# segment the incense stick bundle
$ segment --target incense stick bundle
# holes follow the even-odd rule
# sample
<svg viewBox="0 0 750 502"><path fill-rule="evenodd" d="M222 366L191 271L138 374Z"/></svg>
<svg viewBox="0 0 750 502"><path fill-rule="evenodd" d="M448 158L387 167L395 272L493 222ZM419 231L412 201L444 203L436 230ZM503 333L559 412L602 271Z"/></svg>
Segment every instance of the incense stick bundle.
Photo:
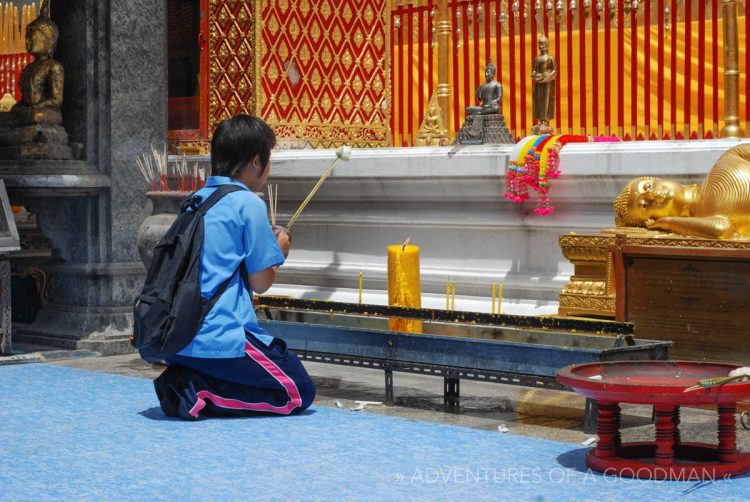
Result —
<svg viewBox="0 0 750 502"><path fill-rule="evenodd" d="M151 191L166 191L170 190L168 182L168 167L166 153L166 147L161 152L151 144L151 155L144 154L136 158L136 164L142 174L148 183Z"/></svg>
<svg viewBox="0 0 750 502"><path fill-rule="evenodd" d="M298 217L326 179L339 159L349 160L351 156L351 148L344 146L335 149L336 157L322 175L316 184L294 214L287 225L287 229L290 229Z"/></svg>
<svg viewBox="0 0 750 502"><path fill-rule="evenodd" d="M149 185L151 191L156 191L158 187L156 181L158 178L158 173L154 167L153 163L151 161L150 157L145 154L141 156L136 158L136 162L137 166Z"/></svg>
<svg viewBox="0 0 750 502"><path fill-rule="evenodd" d="M276 225L277 208L278 194L278 185L270 184L268 186L268 197L269 205L270 221L273 227L277 226Z"/></svg>

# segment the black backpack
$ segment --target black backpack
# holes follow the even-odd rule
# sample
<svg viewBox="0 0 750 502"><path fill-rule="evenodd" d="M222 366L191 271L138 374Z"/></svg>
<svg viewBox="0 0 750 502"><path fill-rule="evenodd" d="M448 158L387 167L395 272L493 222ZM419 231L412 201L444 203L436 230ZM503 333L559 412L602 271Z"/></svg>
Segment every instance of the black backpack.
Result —
<svg viewBox="0 0 750 502"><path fill-rule="evenodd" d="M139 351L142 358L149 362L156 362L175 354L187 346L201 327L203 320L232 280L234 274L224 281L209 300L201 295L200 280L200 266L204 236L204 226L203 217L208 210L225 195L244 188L231 184L219 186L204 202L200 195L194 195L186 200L178 217L155 248L144 286L134 304L134 345ZM240 269L243 280L247 283L247 272L243 260Z"/></svg>

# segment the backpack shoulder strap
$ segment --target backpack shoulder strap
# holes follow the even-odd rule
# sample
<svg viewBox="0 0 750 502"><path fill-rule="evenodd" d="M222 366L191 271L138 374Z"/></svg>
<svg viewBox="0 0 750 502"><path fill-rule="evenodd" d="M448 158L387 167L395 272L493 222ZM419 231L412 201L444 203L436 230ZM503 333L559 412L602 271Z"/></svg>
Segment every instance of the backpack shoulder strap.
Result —
<svg viewBox="0 0 750 502"><path fill-rule="evenodd" d="M186 207L190 207L197 212L204 216L208 210L227 194L241 190L249 190L233 183L220 186L209 196L204 200L200 195L194 195L186 202Z"/></svg>
<svg viewBox="0 0 750 502"><path fill-rule="evenodd" d="M240 186L232 184L227 184L219 187L201 204L195 210L203 215L216 203L224 196L234 191L243 190ZM234 276L235 272L221 284L209 301L210 306L210 310L226 289ZM244 260L242 260L239 269L240 275L242 282L247 289L252 295L252 291L250 287L249 276Z"/></svg>

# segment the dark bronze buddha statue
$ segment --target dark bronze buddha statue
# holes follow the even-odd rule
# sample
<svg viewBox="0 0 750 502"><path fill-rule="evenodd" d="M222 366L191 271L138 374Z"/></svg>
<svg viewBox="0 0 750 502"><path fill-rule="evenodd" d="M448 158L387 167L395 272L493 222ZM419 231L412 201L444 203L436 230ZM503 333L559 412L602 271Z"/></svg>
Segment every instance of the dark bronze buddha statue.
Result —
<svg viewBox="0 0 750 502"><path fill-rule="evenodd" d="M469 106L465 107L466 116L463 124L456 137L455 144L493 144L504 143L511 144L515 142L506 125L502 113L503 88L501 83L495 80L496 68L491 59L485 68L486 82L478 87L475 91L476 100L481 103L477 106Z"/></svg>
<svg viewBox="0 0 750 502"><path fill-rule="evenodd" d="M483 115L496 114L500 114L503 95L502 84L495 79L496 69L491 59L485 68L485 74L486 82L480 86L475 91L476 100L482 103L478 106L470 106L466 107L466 115L480 114Z"/></svg>

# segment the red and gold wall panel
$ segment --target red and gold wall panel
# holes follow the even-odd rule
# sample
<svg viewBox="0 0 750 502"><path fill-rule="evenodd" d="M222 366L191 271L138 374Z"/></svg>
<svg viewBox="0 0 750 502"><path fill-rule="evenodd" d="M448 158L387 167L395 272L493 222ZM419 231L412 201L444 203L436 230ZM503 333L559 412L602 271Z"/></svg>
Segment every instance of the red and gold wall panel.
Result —
<svg viewBox="0 0 750 502"><path fill-rule="evenodd" d="M209 104L209 129L212 133L217 123L238 113L257 114L255 106L256 100L256 7L257 0L210 0L209 7Z"/></svg>
<svg viewBox="0 0 750 502"><path fill-rule="evenodd" d="M238 113L250 113L264 118L276 131L280 146L295 147L329 147L344 144L361 147L390 145L389 119L390 115L390 31L386 23L388 0L209 0L209 131L222 120Z"/></svg>
<svg viewBox="0 0 750 502"><path fill-rule="evenodd" d="M390 145L389 124L390 64L388 58L390 44L386 13L388 6L386 0L258 0L259 28L256 32L260 56L256 69L259 81L255 110L273 126L282 145L297 146L329 147L344 144L361 147Z"/></svg>

